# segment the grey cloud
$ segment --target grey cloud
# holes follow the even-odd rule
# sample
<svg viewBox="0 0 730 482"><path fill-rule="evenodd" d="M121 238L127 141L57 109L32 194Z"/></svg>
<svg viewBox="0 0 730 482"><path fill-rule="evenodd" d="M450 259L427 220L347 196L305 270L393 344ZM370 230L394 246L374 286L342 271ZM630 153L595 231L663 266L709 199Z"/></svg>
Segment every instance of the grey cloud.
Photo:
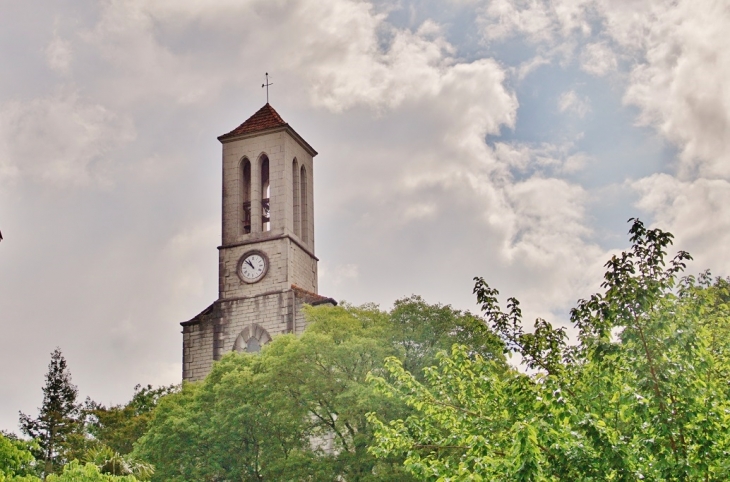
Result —
<svg viewBox="0 0 730 482"><path fill-rule="evenodd" d="M107 159L116 146L134 140L135 130L131 119L117 114L102 105L82 101L76 92L61 92L45 97L37 98L27 102L17 101L6 102L0 108L0 173L5 172L7 176L28 176L34 179L58 185L86 185L96 182L110 182L105 172L108 167Z"/></svg>
<svg viewBox="0 0 730 482"><path fill-rule="evenodd" d="M315 172L317 252L322 261L321 293L341 299L388 304L397 296L419 293L431 300L474 309L470 278L482 274L505 293L523 298L527 314L546 316L564 309L598 279L604 252L596 246L586 207L590 193L564 176L574 152L512 143L525 168L521 177L513 176L514 164L486 141L515 126L520 100L508 84L509 66L492 58L462 59L434 19L412 30L394 28L383 11L366 2L344 0L228 1L205 4L193 0L148 2L111 0L83 20L59 10L58 34L71 56L51 55L52 65L65 72L50 86L35 83L28 98L2 99L0 219L5 239L0 247L0 304L7 337L0 341L1 361L27 359L16 371L0 373L0 404L0 428L14 428L16 410L32 411L40 401L40 388L48 354L58 344L64 349L81 392L104 402L125 400L135 383L167 383L179 380L180 340L178 323L196 314L215 298L220 198L220 147L215 137L237 125L264 102L260 86L265 70L273 75L272 103L293 127L319 150ZM563 22L550 32L584 32L583 2L547 9L546 18ZM47 33L38 62L48 72L47 49L55 27L44 23ZM539 38L540 17L519 20ZM78 34L67 33L78 22Z"/></svg>

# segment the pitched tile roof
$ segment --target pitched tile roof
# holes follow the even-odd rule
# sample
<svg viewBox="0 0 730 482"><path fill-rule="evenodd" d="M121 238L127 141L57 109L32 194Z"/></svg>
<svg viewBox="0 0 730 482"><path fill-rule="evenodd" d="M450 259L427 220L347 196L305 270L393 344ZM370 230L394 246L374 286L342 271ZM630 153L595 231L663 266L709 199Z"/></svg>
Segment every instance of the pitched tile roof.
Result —
<svg viewBox="0 0 730 482"><path fill-rule="evenodd" d="M266 104L238 127L227 134L222 135L217 139L221 140L236 136L288 125L268 102Z"/></svg>
<svg viewBox="0 0 730 482"><path fill-rule="evenodd" d="M336 300L318 294L304 289L296 285L292 284L291 287L295 293L295 294L304 299L305 302L314 306L328 303L337 306L338 304Z"/></svg>

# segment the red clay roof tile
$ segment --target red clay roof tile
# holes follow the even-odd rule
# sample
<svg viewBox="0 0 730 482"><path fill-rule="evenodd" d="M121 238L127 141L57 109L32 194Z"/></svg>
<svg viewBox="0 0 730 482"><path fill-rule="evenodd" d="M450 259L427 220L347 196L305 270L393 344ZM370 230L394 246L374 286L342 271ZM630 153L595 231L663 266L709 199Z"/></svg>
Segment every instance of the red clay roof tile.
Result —
<svg viewBox="0 0 730 482"><path fill-rule="evenodd" d="M235 129L228 133L217 138L221 140L236 136L260 131L288 125L268 102L263 107Z"/></svg>

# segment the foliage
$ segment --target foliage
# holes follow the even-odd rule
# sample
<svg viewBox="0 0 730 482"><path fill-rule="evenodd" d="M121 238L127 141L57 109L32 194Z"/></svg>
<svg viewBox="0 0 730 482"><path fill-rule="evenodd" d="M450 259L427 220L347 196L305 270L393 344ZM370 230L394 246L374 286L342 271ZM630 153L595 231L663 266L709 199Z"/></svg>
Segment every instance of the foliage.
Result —
<svg viewBox="0 0 730 482"><path fill-rule="evenodd" d="M414 414L391 422L373 413L369 418L377 427L372 453L380 457L405 456L405 469L422 480L453 481L507 480L530 481L567 480L727 480L730 476L730 346L730 281L722 279L712 280L709 273L676 281L689 255L682 251L666 264L666 248L671 244L672 234L646 228L636 219L630 229L632 249L609 260L602 293L580 301L570 316L578 335L577 345L568 345L565 331L538 319L532 333L523 331L519 303L511 297L506 313L497 306L497 292L477 277L475 292L485 314L510 354L519 354L529 373L506 369L458 344L450 353L440 353L437 366L428 369L423 383L406 371L398 358L387 360L388 377L372 377L379 391L413 408Z"/></svg>
<svg viewBox="0 0 730 482"><path fill-rule="evenodd" d="M13 435L0 432L0 482L4 480L15 480L15 476L21 477L35 474L36 470L34 457L30 451L38 448L36 443L18 439Z"/></svg>
<svg viewBox="0 0 730 482"><path fill-rule="evenodd" d="M387 420L406 415L407 407L379 394L365 381L369 372L383 373L383 360L389 356L396 356L412 366L432 363L434 350L452 333L474 330L468 337L480 340L472 348L491 360L502 360L500 339L483 334L489 331L482 321L477 327L473 317L439 305L431 307L416 297L399 301L392 312L384 312L373 306L315 307L307 311L309 326L301 337L279 335L257 355L231 353L215 364L210 375L202 382L183 385L182 391L165 397L155 412L148 431L138 442L134 455L153 464L157 470L152 480L178 481L239 480L243 481L292 480L404 481L413 479L402 471L402 458L375 458L367 450L373 439L372 429L366 418L366 413L376 411ZM417 331L418 321L424 324Z"/></svg>
<svg viewBox="0 0 730 482"><path fill-rule="evenodd" d="M46 478L46 482L136 482L138 479L130 475L122 476L118 476L103 474L97 466L92 463L81 464L75 460L63 467L62 473L58 475L52 474Z"/></svg>
<svg viewBox="0 0 730 482"><path fill-rule="evenodd" d="M36 476L32 475L28 475L20 476L21 475L11 476L7 477L0 472L0 482L41 482L41 479Z"/></svg>
<svg viewBox="0 0 730 482"><path fill-rule="evenodd" d="M8 434L0 433L0 482L40 482L41 478L36 475L35 459L31 453L31 449L37 449L37 442L22 440ZM108 481L131 482L139 480L148 480L149 472L139 471L144 477L139 479L134 477L117 477L104 475L103 470L92 462L82 466L75 460L60 469L61 475L51 474L45 479L50 482L99 482ZM131 470L125 475L131 474Z"/></svg>
<svg viewBox="0 0 730 482"><path fill-rule="evenodd" d="M134 389L133 398L126 404L107 407L87 399L84 410L86 417L86 431L98 444L95 450L103 450L103 447L108 447L113 452L123 455L131 453L134 444L146 431L154 409L161 397L178 390L177 386L166 386L154 388L150 385L145 386L137 385Z"/></svg>
<svg viewBox="0 0 730 482"><path fill-rule="evenodd" d="M139 480L150 480L154 473L154 469L152 465L142 462L136 460L128 454L122 455L105 445L88 450L84 459L88 463L92 463L98 467L103 474L124 476L125 475L133 475Z"/></svg>
<svg viewBox="0 0 730 482"><path fill-rule="evenodd" d="M479 354L486 359L504 362L502 341L485 323L483 319L468 312L464 313L448 306L427 304L420 296L410 296L396 301L389 315L392 342L402 350L403 367L418 379L422 379L424 368L434 363L436 354L440 351L450 349L454 343L468 346L470 351Z"/></svg>
<svg viewBox="0 0 730 482"><path fill-rule="evenodd" d="M81 430L82 426L80 414L80 406L76 403L77 389L71 382L71 377L66 361L58 347L52 354L43 391L43 403L36 419L20 412L20 425L22 432L29 436L38 442L38 448L33 450L36 459L44 461L44 473L49 474L59 469L65 463L73 459L75 455L85 443L85 438Z"/></svg>

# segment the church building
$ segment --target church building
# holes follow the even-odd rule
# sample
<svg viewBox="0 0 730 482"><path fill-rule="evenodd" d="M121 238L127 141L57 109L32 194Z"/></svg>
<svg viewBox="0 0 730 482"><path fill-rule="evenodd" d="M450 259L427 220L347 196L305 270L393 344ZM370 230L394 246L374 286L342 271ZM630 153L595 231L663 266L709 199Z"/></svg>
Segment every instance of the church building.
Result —
<svg viewBox="0 0 730 482"><path fill-rule="evenodd" d="M183 380L192 381L203 379L211 370L213 362L227 352L234 351L257 352L277 334L290 333L300 334L305 327L302 305L337 304L333 299L318 295L317 268L318 259L315 254L313 187L313 158L318 154L268 103L237 128L217 138L222 143L222 241L219 247L219 298L191 320L183 322Z"/></svg>

